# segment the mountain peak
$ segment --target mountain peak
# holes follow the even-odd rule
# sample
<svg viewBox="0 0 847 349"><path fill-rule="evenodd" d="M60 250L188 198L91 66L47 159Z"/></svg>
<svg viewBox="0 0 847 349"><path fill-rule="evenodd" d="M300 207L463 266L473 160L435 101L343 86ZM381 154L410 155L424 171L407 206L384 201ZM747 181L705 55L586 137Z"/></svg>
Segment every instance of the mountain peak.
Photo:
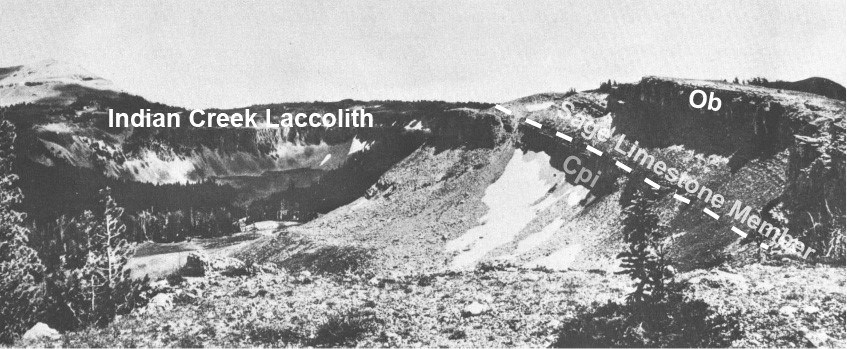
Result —
<svg viewBox="0 0 847 349"><path fill-rule="evenodd" d="M13 71L9 71L0 79L4 84L32 82L53 82L76 83L84 83L87 85L91 85L90 81L98 81L100 86L108 81L93 74L80 66L52 59L46 59L40 61L18 67Z"/></svg>
<svg viewBox="0 0 847 349"><path fill-rule="evenodd" d="M70 102L74 99L73 96L66 96L63 87L74 85L89 89L113 91L121 91L110 81L102 78L77 65L52 59L46 59L25 65L0 68L0 106L22 103L28 103L45 101L65 103Z"/></svg>

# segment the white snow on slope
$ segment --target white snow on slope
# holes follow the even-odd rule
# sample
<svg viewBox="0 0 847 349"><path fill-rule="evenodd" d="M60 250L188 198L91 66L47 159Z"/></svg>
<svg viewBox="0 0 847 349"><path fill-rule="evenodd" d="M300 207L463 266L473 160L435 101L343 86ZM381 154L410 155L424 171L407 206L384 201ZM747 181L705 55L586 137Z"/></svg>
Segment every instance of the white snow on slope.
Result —
<svg viewBox="0 0 847 349"><path fill-rule="evenodd" d="M461 251L454 259L451 265L452 269L463 269L471 267L488 253L499 247L512 241L519 232L541 211L553 204L557 200L546 197L555 180L553 174L556 170L549 166L550 157L545 153L529 152L525 154L517 149L500 178L488 187L482 200L490 209L481 219L481 225L474 227L458 238L447 242L446 249L450 251Z"/></svg>
<svg viewBox="0 0 847 349"><path fill-rule="evenodd" d="M556 217L553 221L538 232L530 235L519 241L517 248L513 253L511 257L516 257L522 254L543 246L546 242L550 241L561 228L566 221L561 217ZM568 207L572 207L577 205L591 192L586 188L582 186L575 186L565 183L562 196L556 197L564 199Z"/></svg>
<svg viewBox="0 0 847 349"><path fill-rule="evenodd" d="M539 258L525 265L530 268L541 267L559 271L566 271L575 260L582 248L582 244L574 244L565 247L553 253L548 256Z"/></svg>
<svg viewBox="0 0 847 349"><path fill-rule="evenodd" d="M150 183L190 183L190 173L195 170L195 165L190 158L179 156L174 156L168 160L163 159L153 152L145 149L138 158L128 159L123 165L123 167L129 169L135 173L135 180Z"/></svg>
<svg viewBox="0 0 847 349"><path fill-rule="evenodd" d="M93 89L121 91L110 82L97 76L78 66L52 60L46 60L21 67L17 70L0 79L0 106L10 105L25 102L31 102L46 98L57 97L61 95L61 91L56 88L68 85L77 85Z"/></svg>
<svg viewBox="0 0 847 349"><path fill-rule="evenodd" d="M358 139L358 137L354 137L351 143L350 149L347 155L352 154L361 151L369 149L373 142L371 141L367 142L363 142Z"/></svg>
<svg viewBox="0 0 847 349"><path fill-rule="evenodd" d="M327 154L324 158L320 163L318 166L322 166L330 160L332 156L332 154Z"/></svg>
<svg viewBox="0 0 847 349"><path fill-rule="evenodd" d="M529 251L540 246L554 235L558 229L560 229L564 221L561 217L557 217L555 220L543 228L540 232L530 235L519 242L518 246L513 255L516 256Z"/></svg>
<svg viewBox="0 0 847 349"><path fill-rule="evenodd" d="M49 123L45 124L36 126L36 128L42 131L54 132L58 134L67 133L72 133L73 131L69 125L65 123Z"/></svg>
<svg viewBox="0 0 847 349"><path fill-rule="evenodd" d="M414 120L404 127L405 130L423 130L423 123L420 121L418 120Z"/></svg>
<svg viewBox="0 0 847 349"><path fill-rule="evenodd" d="M81 67L53 60L46 60L25 66L2 79L3 84L18 84L46 82L56 82L70 84L77 84L88 87L100 89L114 87L110 82L98 77Z"/></svg>

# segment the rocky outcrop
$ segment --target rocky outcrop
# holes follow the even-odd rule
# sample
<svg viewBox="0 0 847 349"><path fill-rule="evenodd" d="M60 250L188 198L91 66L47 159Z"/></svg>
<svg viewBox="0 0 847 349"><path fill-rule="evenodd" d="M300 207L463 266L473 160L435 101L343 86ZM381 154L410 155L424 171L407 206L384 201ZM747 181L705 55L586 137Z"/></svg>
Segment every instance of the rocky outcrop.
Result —
<svg viewBox="0 0 847 349"><path fill-rule="evenodd" d="M26 331L22 337L22 340L29 341L58 340L61 336L58 331L52 328L45 323L39 322L27 331Z"/></svg>
<svg viewBox="0 0 847 349"><path fill-rule="evenodd" d="M447 111L444 116L434 121L431 127L433 135L436 139L445 145L459 145L473 148L480 147L491 148L509 138L515 127L515 119L494 110L481 111L465 108L459 108Z"/></svg>
<svg viewBox="0 0 847 349"><path fill-rule="evenodd" d="M799 234L807 245L817 250L817 256L843 260L845 252L844 230L845 184L847 180L845 176L845 122L842 114L841 119L822 120L821 129L814 137L796 135L793 144L789 149L789 165L787 170L788 184L781 199L789 217L789 225L795 234Z"/></svg>
<svg viewBox="0 0 847 349"><path fill-rule="evenodd" d="M728 155L741 151L745 157L750 158L764 154L772 154L791 145L795 134L811 132L806 125L814 117L791 101L794 96L789 94L778 96L776 90L716 82L647 77L636 84L623 84L613 88L609 95L608 110L624 117L616 119L617 130L640 140L646 146L664 146L679 144L705 152ZM721 107L717 112L690 106L689 97L694 90L701 90L722 100Z"/></svg>
<svg viewBox="0 0 847 349"><path fill-rule="evenodd" d="M636 84L622 84L612 89L608 102L609 110L617 114L615 124L619 131L649 147L664 147L679 144L698 153L723 155L730 158L729 165L733 173L750 161L765 159L777 159L776 154L787 154L787 162L781 174L777 174L784 183L782 193L769 202L762 211L762 215L789 227L793 235L823 255L844 256L843 226L845 199L845 135L844 131L845 102L805 93L718 82L646 77ZM701 90L722 100L722 107L717 112L690 106L689 96L693 90Z"/></svg>
<svg viewBox="0 0 847 349"><path fill-rule="evenodd" d="M254 266L249 266L240 260L230 257L223 257L213 256L200 252L191 252L187 258L186 263L182 269L182 273L187 276L200 276L218 273L224 275L246 275L255 274L256 271Z"/></svg>

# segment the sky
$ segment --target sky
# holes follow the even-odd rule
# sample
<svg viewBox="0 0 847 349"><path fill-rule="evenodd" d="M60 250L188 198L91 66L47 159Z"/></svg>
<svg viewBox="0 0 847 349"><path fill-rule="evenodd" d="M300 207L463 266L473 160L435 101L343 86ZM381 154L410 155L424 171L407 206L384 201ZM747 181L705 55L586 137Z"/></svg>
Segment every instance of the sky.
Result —
<svg viewBox="0 0 847 349"><path fill-rule="evenodd" d="M634 82L647 75L702 79L727 79L763 76L769 79L796 80L818 75L845 85L847 47L844 0L773 1L402 1L35 1L3 0L0 4L0 66L22 65L50 58L78 65L128 91L155 101L192 108L235 107L274 102L353 99L385 99L501 102L537 93L597 88L602 81Z"/></svg>

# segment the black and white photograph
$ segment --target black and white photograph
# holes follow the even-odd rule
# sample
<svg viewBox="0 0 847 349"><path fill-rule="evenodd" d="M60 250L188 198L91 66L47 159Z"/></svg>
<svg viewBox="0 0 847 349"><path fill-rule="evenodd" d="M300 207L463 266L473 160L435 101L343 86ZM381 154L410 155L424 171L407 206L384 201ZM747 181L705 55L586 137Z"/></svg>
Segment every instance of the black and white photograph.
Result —
<svg viewBox="0 0 847 349"><path fill-rule="evenodd" d="M0 0L0 348L277 348L282 347L383 348L847 348L847 186L844 87L847 82L847 3L843 0L608 0L444 1Z"/></svg>

